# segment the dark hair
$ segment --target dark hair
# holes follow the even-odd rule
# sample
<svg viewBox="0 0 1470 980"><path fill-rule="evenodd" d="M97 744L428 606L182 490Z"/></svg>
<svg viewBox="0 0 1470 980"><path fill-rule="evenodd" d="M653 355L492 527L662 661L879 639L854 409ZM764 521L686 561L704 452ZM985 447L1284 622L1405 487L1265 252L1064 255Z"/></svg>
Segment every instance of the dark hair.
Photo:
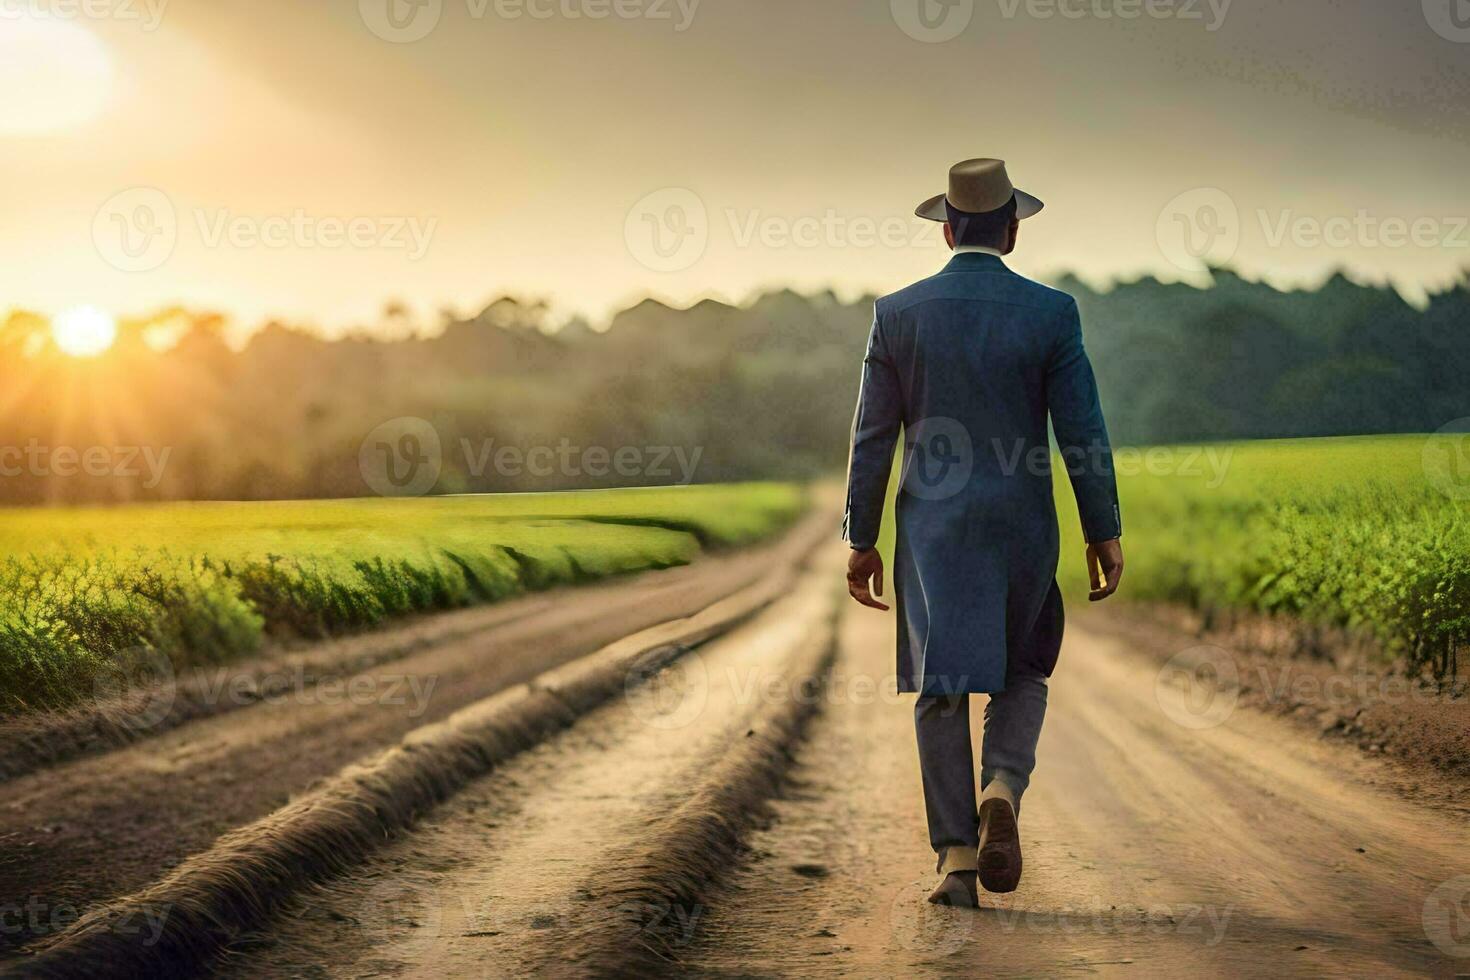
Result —
<svg viewBox="0 0 1470 980"><path fill-rule="evenodd" d="M1007 229L1017 214L1017 202L1014 196L1000 208L986 212L962 212L946 202L947 217L953 231L956 246L987 246L1000 244Z"/></svg>

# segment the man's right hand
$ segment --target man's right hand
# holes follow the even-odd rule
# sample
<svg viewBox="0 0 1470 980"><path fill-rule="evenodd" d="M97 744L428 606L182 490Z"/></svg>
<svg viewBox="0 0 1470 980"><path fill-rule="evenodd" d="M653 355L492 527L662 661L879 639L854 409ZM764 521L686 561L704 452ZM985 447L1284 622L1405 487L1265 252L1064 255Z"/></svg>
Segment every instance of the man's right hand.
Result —
<svg viewBox="0 0 1470 980"><path fill-rule="evenodd" d="M1114 539L1087 545L1087 558L1091 588L1089 599L1094 602L1106 599L1116 591L1120 583L1124 566L1124 560L1120 540Z"/></svg>

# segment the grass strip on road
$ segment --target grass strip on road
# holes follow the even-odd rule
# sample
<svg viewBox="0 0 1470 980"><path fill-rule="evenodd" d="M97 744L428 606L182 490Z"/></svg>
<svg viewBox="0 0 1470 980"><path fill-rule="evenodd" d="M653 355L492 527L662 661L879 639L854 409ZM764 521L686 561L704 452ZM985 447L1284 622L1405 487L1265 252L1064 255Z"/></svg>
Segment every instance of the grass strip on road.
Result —
<svg viewBox="0 0 1470 980"><path fill-rule="evenodd" d="M91 912L15 968L15 975L35 977L176 975L200 971L229 943L262 924L284 899L313 882L347 871L394 833L492 767L574 723L582 714L646 679L693 648L733 628L791 590L800 569L784 566L762 581L691 616L632 635L584 659L542 675L536 682L492 697L410 734L397 746L361 764L346 769L316 789L268 817L225 835L209 850L190 858L158 883Z"/></svg>

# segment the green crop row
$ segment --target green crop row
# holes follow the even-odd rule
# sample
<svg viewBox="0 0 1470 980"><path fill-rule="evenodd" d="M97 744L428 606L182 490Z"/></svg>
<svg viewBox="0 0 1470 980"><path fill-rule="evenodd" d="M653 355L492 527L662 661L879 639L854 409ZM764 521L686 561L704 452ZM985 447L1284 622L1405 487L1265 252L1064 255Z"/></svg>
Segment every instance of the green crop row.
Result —
<svg viewBox="0 0 1470 980"><path fill-rule="evenodd" d="M1470 467L1465 466L1468 435L1371 437L1273 441L1118 452L1117 464L1125 530L1125 597L1183 603L1206 612L1241 609L1290 615L1296 622L1341 627L1368 634L1387 655L1442 678L1455 674L1457 656L1470 642ZM1082 547L1075 519L1069 519L1071 492L1060 484L1057 493L1063 533L1061 575L1072 596L1084 590L1085 566L1075 556Z"/></svg>
<svg viewBox="0 0 1470 980"><path fill-rule="evenodd" d="M136 659L166 656L175 668L234 660L257 652L266 636L318 637L374 625L394 615L494 601L522 592L688 562L703 549L750 543L787 525L805 505L802 489L780 483L556 494L495 495L405 500L175 504L113 508L37 508L0 510L0 641L0 714L66 706L107 688Z"/></svg>

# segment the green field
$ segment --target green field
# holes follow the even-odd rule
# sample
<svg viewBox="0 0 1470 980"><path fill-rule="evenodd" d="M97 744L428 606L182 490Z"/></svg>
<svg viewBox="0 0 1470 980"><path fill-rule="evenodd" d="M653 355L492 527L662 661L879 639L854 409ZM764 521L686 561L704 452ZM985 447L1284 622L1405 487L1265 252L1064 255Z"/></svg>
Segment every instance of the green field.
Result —
<svg viewBox="0 0 1470 980"><path fill-rule="evenodd" d="M1470 646L1470 465L1465 464L1470 437L1413 435L1265 441L1115 451L1124 526L1125 581L1116 601L1140 600L1179 603L1209 614L1243 610L1288 616L1288 624L1347 628L1370 636L1387 657L1444 679L1456 673L1456 657ZM1053 459L1061 540L1059 579L1069 603L1086 602L1087 585L1083 546L1072 493L1059 462ZM891 502L880 547L891 557L893 524Z"/></svg>
<svg viewBox="0 0 1470 980"><path fill-rule="evenodd" d="M498 600L518 593L622 573L687 563L703 549L749 543L787 525L804 506L804 491L781 483L575 493L475 496L405 500L175 504L122 507L0 510L0 548L8 558L0 569L0 713L62 706L89 695L98 679L127 666L126 659L161 652L177 667L228 661L255 653L267 635L318 637L373 625L392 615Z"/></svg>
<svg viewBox="0 0 1470 980"><path fill-rule="evenodd" d="M1147 454L1118 452L1119 487L1124 519L1126 568L1124 591L1127 598L1180 602L1204 611L1238 608L1291 615L1297 622L1344 627L1369 633L1389 657L1402 657L1412 670L1423 668L1443 677L1454 672L1456 652L1470 643L1470 498L1470 472L1460 472L1465 437L1389 436L1255 442L1160 450L1150 465ZM1063 534L1062 577L1071 597L1085 591L1081 544L1070 489L1059 485L1057 496Z"/></svg>

